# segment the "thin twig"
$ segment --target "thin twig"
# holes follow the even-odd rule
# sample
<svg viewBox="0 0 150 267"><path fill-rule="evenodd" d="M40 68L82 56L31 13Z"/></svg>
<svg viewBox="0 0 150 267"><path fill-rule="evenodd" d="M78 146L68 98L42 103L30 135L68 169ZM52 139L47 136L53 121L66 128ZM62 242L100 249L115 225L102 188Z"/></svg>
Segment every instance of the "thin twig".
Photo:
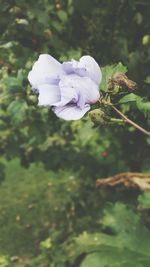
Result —
<svg viewBox="0 0 150 267"><path fill-rule="evenodd" d="M134 122L126 116L112 104L110 104L113 109L124 119L124 121L130 124L136 128L140 131L149 136L150 136L150 132L146 130Z"/></svg>

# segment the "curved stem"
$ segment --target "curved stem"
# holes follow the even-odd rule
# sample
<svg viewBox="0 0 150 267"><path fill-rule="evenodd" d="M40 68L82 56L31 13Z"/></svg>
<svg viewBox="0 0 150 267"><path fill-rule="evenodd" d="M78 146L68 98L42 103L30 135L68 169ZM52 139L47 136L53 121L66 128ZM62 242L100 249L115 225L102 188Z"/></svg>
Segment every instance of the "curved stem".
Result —
<svg viewBox="0 0 150 267"><path fill-rule="evenodd" d="M150 136L150 132L146 130L134 122L126 116L112 104L110 104L113 109L123 118L125 122L130 124L131 125L145 134L149 136Z"/></svg>

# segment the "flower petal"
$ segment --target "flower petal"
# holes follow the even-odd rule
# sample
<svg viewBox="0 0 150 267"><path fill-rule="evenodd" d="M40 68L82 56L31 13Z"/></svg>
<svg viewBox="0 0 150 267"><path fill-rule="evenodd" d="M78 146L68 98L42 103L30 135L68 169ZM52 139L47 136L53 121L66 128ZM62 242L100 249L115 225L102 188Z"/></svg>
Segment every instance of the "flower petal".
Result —
<svg viewBox="0 0 150 267"><path fill-rule="evenodd" d="M85 104L89 104L97 102L100 97L100 94L98 85L89 78L87 77L81 77L77 75L73 74L71 74L67 76L63 76L59 84L60 91L61 97L61 101L57 103L53 104L57 106L62 106L67 104L71 102L72 103L77 103L77 106L81 108L81 109L84 108Z"/></svg>
<svg viewBox="0 0 150 267"><path fill-rule="evenodd" d="M78 64L78 61L72 59L72 60L67 62L63 62L62 66L64 70L66 73L67 74L73 74L74 72L74 68L77 68Z"/></svg>
<svg viewBox="0 0 150 267"><path fill-rule="evenodd" d="M87 104L83 109L82 109L78 107L74 104L69 104L63 107L53 107L52 109L56 115L56 116L65 120L76 120L80 119L84 116L86 112L90 110L90 105Z"/></svg>
<svg viewBox="0 0 150 267"><path fill-rule="evenodd" d="M102 74L99 66L95 60L90 56L82 56L79 61L77 61L73 60L69 62L65 62L62 64L64 71L68 74L75 73L82 77L88 77L92 79L94 81L99 85L101 81L102 77Z"/></svg>
<svg viewBox="0 0 150 267"><path fill-rule="evenodd" d="M76 103L77 103L78 99L78 93L76 89L75 81L74 76L76 75L70 75L66 76L63 76L59 83L60 92L61 96L61 100L53 105L58 106L63 106L69 103L69 102Z"/></svg>
<svg viewBox="0 0 150 267"><path fill-rule="evenodd" d="M37 88L39 83L40 84L43 83L50 82L54 83L55 81L59 80L61 76L65 74L64 70L63 72L62 64L60 63L55 59L51 56L47 54L43 54L41 55L40 55L38 60L34 63L32 70L29 72L28 79L31 84L34 88Z"/></svg>
<svg viewBox="0 0 150 267"><path fill-rule="evenodd" d="M53 105L53 103L60 101L60 91L58 86L54 85L47 84L43 84L38 87L39 91L39 95L38 99L39 101L38 105L43 106L49 106Z"/></svg>

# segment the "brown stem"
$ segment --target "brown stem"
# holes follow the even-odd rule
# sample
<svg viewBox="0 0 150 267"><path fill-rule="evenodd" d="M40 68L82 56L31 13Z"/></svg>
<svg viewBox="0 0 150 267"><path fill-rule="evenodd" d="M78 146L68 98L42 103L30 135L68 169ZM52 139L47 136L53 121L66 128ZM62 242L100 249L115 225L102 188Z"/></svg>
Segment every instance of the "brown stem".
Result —
<svg viewBox="0 0 150 267"><path fill-rule="evenodd" d="M150 136L150 132L146 130L131 120L126 116L112 104L111 103L111 107L124 119L124 121L130 124L145 134L149 136Z"/></svg>

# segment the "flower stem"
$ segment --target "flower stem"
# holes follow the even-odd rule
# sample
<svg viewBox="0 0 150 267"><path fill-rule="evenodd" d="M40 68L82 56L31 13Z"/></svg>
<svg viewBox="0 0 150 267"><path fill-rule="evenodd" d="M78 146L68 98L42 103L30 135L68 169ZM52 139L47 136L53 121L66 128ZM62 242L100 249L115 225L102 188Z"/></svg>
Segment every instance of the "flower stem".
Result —
<svg viewBox="0 0 150 267"><path fill-rule="evenodd" d="M116 123L124 123L126 121L124 119L112 118L111 117L110 121Z"/></svg>
<svg viewBox="0 0 150 267"><path fill-rule="evenodd" d="M126 116L112 104L110 104L113 109L123 118L124 122L128 123L143 133L149 136L150 136L150 132L146 130L134 122Z"/></svg>

